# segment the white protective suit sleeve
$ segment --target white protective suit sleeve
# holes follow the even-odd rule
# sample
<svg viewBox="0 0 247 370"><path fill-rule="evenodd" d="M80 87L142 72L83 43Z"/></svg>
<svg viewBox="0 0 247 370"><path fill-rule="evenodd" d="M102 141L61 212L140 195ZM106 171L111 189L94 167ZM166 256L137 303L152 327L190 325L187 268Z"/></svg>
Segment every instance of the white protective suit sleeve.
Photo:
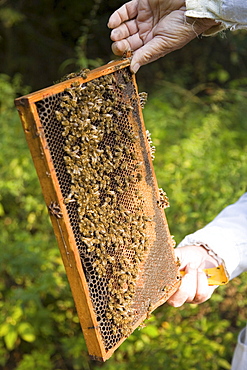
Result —
<svg viewBox="0 0 247 370"><path fill-rule="evenodd" d="M239 334L238 339L237 345L235 350L231 366L231 370L244 370L246 369L247 359L247 326L244 328L243 328Z"/></svg>
<svg viewBox="0 0 247 370"><path fill-rule="evenodd" d="M188 245L206 245L225 262L225 265L231 279L237 276L247 270L247 192L235 203L228 206L211 222L203 228L192 234L186 236L178 246L177 248Z"/></svg>
<svg viewBox="0 0 247 370"><path fill-rule="evenodd" d="M186 0L186 17L199 18L208 18L213 19L217 22L219 22L219 25L214 26L204 33L205 36L214 34L222 30L227 29L233 30L242 29L247 29L247 1L243 0Z"/></svg>

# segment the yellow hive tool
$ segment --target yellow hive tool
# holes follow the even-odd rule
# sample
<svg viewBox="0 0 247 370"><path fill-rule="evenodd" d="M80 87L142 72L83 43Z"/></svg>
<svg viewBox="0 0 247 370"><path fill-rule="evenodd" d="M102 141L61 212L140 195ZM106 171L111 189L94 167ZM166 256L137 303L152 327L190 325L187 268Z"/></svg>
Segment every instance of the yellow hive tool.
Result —
<svg viewBox="0 0 247 370"><path fill-rule="evenodd" d="M222 264L218 266L213 268L204 269L202 270L206 273L208 280L208 284L209 286L218 285L223 285L227 284L229 280L229 276L225 268L224 264ZM180 271L180 275L183 276L187 273L184 271Z"/></svg>

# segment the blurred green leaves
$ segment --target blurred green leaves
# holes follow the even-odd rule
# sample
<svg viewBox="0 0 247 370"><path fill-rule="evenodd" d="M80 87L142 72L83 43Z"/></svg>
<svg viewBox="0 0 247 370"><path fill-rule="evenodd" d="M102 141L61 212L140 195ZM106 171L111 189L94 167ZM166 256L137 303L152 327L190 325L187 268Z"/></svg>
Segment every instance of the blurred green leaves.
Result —
<svg viewBox="0 0 247 370"><path fill-rule="evenodd" d="M247 302L247 275L235 279L228 286L219 288L209 301L201 305L186 305L177 309L165 305L156 310L143 328L134 332L105 364L90 361L80 327L62 263L31 158L13 101L16 95L26 93L19 76L12 79L5 75L0 75L0 227L1 237L0 260L0 367L21 370L65 370L118 369L148 370L152 368L172 370L219 370L230 369L230 363L238 332L246 318L245 309ZM175 84L161 83L150 97L144 111L146 127L151 131L156 150L155 169L159 185L169 194L171 206L166 212L171 231L178 243L184 235L206 224L226 205L236 200L246 189L247 160L246 155L247 111L245 86L247 81L238 80L229 82L229 89L220 89L211 84L188 91Z"/></svg>
<svg viewBox="0 0 247 370"><path fill-rule="evenodd" d="M176 86L170 84L162 86L149 100L144 113L146 125L151 132L156 151L156 157L154 163L159 184L167 191L171 204L171 208L167 210L168 219L172 231L178 241L186 234L201 227L210 221L227 205L233 202L246 191L247 153L246 109L245 98L240 90L239 92L209 87L203 87L207 94L200 98L182 89L178 90Z"/></svg>
<svg viewBox="0 0 247 370"><path fill-rule="evenodd" d="M42 359L41 352L47 342L47 338L53 338L49 346L49 353L43 357L50 357L56 350L56 345L51 344L61 335L61 330L68 335L74 335L74 330L81 334L66 277L49 219L47 210L41 194L40 188L18 115L14 105L14 99L17 93L26 93L27 89L22 89L19 76L12 80L5 75L0 75L1 94L0 99L0 209L0 227L1 237L0 260L0 304L1 308L0 323L0 348L1 358L0 363L11 367L14 357L21 365L23 357L24 365L19 368L32 368L26 364L39 361L37 353L40 352L40 360ZM35 361L30 354L33 350L35 355ZM52 368L52 363L49 359L49 367L41 368ZM58 303L63 300L63 307ZM67 318L71 321L69 325Z"/></svg>
<svg viewBox="0 0 247 370"><path fill-rule="evenodd" d="M22 14L18 11L10 7L2 7L4 8L0 8L0 23L2 22L5 28L10 28L14 26L16 24L24 20L25 18L23 14ZM1 3L0 5L1 7Z"/></svg>

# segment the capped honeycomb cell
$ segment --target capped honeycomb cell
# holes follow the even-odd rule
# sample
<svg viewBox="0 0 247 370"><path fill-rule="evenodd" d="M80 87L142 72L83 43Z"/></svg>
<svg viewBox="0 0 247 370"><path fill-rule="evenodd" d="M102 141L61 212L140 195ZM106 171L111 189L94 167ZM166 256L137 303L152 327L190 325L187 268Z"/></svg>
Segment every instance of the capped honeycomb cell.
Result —
<svg viewBox="0 0 247 370"><path fill-rule="evenodd" d="M17 99L16 103L52 222L72 292L89 353L92 358L105 361L116 349L148 316L154 309L164 303L178 287L178 267L174 257L172 237L169 232L164 210L169 205L167 196L163 190L158 188L152 163L154 152L149 133L145 129L141 110L146 100L145 93L139 96L135 79L129 69L129 59L110 63L92 71L83 71L53 86Z"/></svg>

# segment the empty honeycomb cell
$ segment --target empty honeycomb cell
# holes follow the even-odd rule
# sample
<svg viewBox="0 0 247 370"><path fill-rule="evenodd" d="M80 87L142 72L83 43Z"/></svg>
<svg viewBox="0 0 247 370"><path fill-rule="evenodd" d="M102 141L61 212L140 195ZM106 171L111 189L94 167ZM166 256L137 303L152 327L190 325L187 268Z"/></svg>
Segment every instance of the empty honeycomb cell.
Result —
<svg viewBox="0 0 247 370"><path fill-rule="evenodd" d="M152 310L167 299L178 283L176 278L178 269L174 259L173 246L162 207L169 205L166 193L158 189L151 163L152 145L150 135L146 134L141 115L140 100L133 77L128 68L120 66L127 61L118 63L106 73L97 72L97 78L93 72L81 72L77 77L57 85L56 92L49 88L36 99L27 97L28 104L33 104L37 112L37 130L43 130L38 140L43 147L47 162L39 162L38 168L50 167L51 175L46 181L51 181L59 195L57 201L60 205L65 223L54 222L62 255L66 251L66 258L70 258L69 263L64 260L76 304L80 308L78 313L91 355L95 358L107 358L117 347ZM81 314L89 298L91 303L89 307L90 319ZM85 281L75 280L74 269L78 272L78 276L84 275ZM77 295L82 286L87 299ZM44 195L49 205L50 200L44 189ZM34 145L29 138L30 149ZM164 286L170 287L164 292ZM95 350L99 343L100 350Z"/></svg>

